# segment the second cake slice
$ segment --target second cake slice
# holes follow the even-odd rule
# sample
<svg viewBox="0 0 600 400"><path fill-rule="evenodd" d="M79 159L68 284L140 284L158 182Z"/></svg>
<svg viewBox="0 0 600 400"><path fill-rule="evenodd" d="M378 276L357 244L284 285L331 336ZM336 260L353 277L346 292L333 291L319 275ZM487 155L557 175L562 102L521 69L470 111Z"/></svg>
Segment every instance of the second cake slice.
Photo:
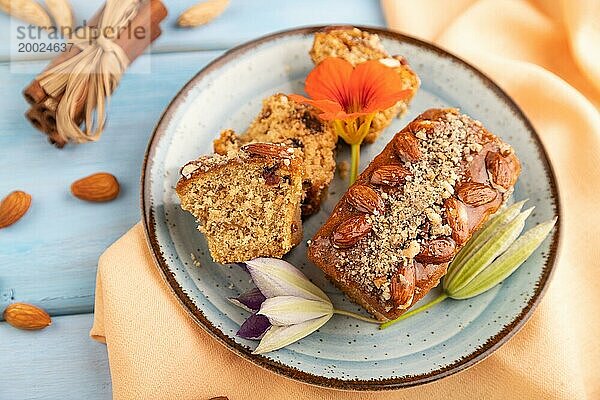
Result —
<svg viewBox="0 0 600 400"><path fill-rule="evenodd" d="M302 212L303 216L311 215L318 211L326 190L334 175L335 169L335 152L337 139L336 135L329 125L320 119L317 112L313 107L295 102L283 94L275 94L265 99L261 110L244 134L238 135L230 129L222 132L219 138L214 141L214 149L216 153L223 154L236 149L245 144L255 142L283 143L296 148L302 155L305 167L305 176L303 180L303 186L305 194L302 204Z"/></svg>

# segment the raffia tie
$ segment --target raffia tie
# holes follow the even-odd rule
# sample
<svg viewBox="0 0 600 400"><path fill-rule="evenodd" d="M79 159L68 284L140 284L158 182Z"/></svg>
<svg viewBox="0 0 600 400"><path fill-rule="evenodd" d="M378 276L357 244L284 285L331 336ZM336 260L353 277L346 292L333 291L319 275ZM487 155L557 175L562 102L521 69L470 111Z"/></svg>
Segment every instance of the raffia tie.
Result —
<svg viewBox="0 0 600 400"><path fill-rule="evenodd" d="M104 128L106 116L106 107L109 97L118 85L122 75L127 68L130 62L124 50L114 42L112 37L122 30L137 13L142 0L107 0L100 22L97 29L86 27L80 28L68 41L80 49L79 53L36 77L40 84L48 95L54 99L61 98L56 111L57 134L65 140L80 143L98 140ZM85 115L83 130L77 122L78 112L83 102Z"/></svg>

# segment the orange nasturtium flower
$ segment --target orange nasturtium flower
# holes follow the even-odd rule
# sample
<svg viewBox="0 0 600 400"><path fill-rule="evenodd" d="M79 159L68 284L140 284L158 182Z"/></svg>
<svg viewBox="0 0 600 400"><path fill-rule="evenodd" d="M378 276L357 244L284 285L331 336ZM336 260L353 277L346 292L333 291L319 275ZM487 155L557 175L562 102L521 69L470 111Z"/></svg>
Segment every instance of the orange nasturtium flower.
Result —
<svg viewBox="0 0 600 400"><path fill-rule="evenodd" d="M294 94L289 96L292 100L314 106L322 112L319 117L326 121L331 121L336 133L347 143L351 145L351 164L350 185L356 180L360 154L360 146L364 138L369 131L373 118L377 112L388 109L409 95L410 90L402 90L402 81L399 75L392 69L375 60L364 62L354 67L348 62L342 59L332 57L324 60L315 67L308 75L305 84L305 90L310 98Z"/></svg>

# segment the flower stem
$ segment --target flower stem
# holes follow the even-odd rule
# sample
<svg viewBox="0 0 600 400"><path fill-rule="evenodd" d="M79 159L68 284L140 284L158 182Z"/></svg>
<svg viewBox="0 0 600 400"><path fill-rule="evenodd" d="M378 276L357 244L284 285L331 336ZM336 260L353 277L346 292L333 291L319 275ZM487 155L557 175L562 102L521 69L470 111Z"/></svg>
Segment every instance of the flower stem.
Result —
<svg viewBox="0 0 600 400"><path fill-rule="evenodd" d="M409 317L419 313L426 310L448 298L448 295L444 292L432 301L422 306L408 312L393 320L384 323L380 325L379 329L383 329L387 328L392 325Z"/></svg>
<svg viewBox="0 0 600 400"><path fill-rule="evenodd" d="M334 314L335 314L348 316L356 319L370 323L379 324L381 321L368 317L352 312L343 310L341 310L335 309L333 310Z"/></svg>
<svg viewBox="0 0 600 400"><path fill-rule="evenodd" d="M350 185L351 185L355 182L358 175L358 170L360 159L360 145L359 143L357 144L352 144L351 147L351 162L350 181Z"/></svg>

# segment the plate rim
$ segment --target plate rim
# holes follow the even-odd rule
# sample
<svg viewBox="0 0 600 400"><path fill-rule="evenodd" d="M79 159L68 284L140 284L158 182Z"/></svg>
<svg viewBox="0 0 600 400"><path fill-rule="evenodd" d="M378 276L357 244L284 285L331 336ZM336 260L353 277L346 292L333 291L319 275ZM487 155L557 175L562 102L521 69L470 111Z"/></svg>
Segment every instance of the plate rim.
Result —
<svg viewBox="0 0 600 400"><path fill-rule="evenodd" d="M420 385L438 380L464 370L485 359L513 337L527 322L546 292L555 269L560 246L562 209L555 171L539 135L525 114L512 98L489 77L474 66L456 55L429 42L404 34L379 27L359 25L313 25L281 30L241 44L230 49L209 63L191 78L177 93L165 108L150 137L144 154L140 182L140 203L145 237L156 266L171 292L195 323L228 349L255 365L300 382L322 387L344 390L365 391L392 390ZM360 379L348 380L324 377L299 370L293 367L260 355L251 354L245 347L231 339L209 321L181 287L169 270L161 252L154 228L155 218L151 205L151 198L149 189L151 176L150 171L156 151L156 145L164 132L176 109L184 100L186 94L207 74L261 44L288 36L311 34L319 31L341 27L353 27L433 51L440 56L461 64L480 78L488 88L492 90L523 122L533 138L545 172L550 179L551 194L555 203L554 212L558 218L551 241L548 257L536 286L535 293L519 315L494 336L468 355L451 364L425 374L411 375L400 378L389 378L366 380Z"/></svg>

